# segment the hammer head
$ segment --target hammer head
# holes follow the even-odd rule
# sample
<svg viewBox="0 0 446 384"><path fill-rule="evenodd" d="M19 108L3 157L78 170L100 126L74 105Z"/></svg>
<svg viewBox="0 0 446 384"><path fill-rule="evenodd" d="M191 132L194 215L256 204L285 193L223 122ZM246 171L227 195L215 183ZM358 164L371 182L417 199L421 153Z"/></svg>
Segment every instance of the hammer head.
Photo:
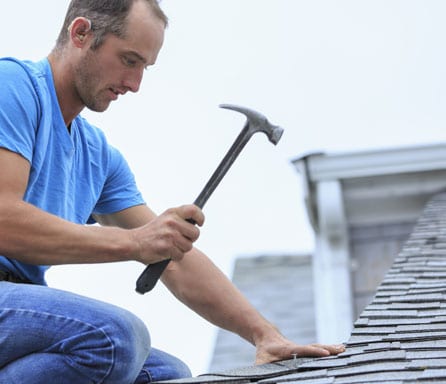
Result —
<svg viewBox="0 0 446 384"><path fill-rule="evenodd" d="M257 132L264 132L267 136L270 142L276 145L279 141L283 133L283 129L281 127L274 125L269 122L265 116L256 111L243 107L235 105L227 104L221 104L220 107L225 109L234 110L243 114L247 117L247 120L245 128L249 131L251 135Z"/></svg>

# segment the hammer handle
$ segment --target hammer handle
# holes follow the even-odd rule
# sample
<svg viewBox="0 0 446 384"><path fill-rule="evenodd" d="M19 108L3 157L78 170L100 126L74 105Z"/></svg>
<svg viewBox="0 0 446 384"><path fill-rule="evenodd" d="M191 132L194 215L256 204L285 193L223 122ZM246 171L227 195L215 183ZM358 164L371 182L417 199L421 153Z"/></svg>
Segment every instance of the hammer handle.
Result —
<svg viewBox="0 0 446 384"><path fill-rule="evenodd" d="M248 126L246 126L239 135L201 192L199 196L195 199L194 204L200 208L202 208L210 196L222 179L248 141L251 135L248 131ZM136 291L141 294L144 294L152 290L161 276L163 272L169 263L170 260L163 260L163 261L148 265L138 279L136 285ZM196 223L191 219L186 220L194 224Z"/></svg>

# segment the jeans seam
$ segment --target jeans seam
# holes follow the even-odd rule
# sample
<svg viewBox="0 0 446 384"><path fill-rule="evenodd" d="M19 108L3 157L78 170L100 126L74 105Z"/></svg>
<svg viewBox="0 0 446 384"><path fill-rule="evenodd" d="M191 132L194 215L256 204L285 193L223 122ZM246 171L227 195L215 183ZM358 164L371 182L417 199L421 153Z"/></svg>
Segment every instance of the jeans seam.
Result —
<svg viewBox="0 0 446 384"><path fill-rule="evenodd" d="M153 379L149 370L145 368L143 368L142 371L143 371L147 374L149 381L149 383L152 383L153 381Z"/></svg>

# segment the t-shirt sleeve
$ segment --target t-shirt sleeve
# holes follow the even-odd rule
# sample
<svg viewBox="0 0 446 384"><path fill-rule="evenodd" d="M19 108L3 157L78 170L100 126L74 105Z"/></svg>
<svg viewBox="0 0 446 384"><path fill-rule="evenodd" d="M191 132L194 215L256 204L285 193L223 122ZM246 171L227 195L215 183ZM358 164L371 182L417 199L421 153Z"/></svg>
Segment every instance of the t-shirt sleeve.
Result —
<svg viewBox="0 0 446 384"><path fill-rule="evenodd" d="M92 214L111 214L133 206L145 204L145 202L139 190L138 190L134 176L127 162L120 152L115 148L111 146L109 148L109 158L108 175L102 192L99 200Z"/></svg>
<svg viewBox="0 0 446 384"><path fill-rule="evenodd" d="M39 103L36 91L34 87L31 79L23 67L15 61L6 59L0 60L0 147L19 154L30 162L32 161L33 151L39 113Z"/></svg>

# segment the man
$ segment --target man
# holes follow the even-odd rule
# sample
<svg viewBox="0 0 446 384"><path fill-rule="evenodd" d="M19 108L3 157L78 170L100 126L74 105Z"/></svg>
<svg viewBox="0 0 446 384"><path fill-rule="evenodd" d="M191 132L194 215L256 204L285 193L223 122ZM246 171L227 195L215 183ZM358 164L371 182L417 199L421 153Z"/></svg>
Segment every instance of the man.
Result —
<svg viewBox="0 0 446 384"><path fill-rule="evenodd" d="M286 339L254 309L207 257L192 245L199 236L199 229L185 220L191 218L201 227L205 219L200 209L192 204L170 209L157 217L144 202L127 164L119 152L108 144L102 132L78 115L85 107L98 112L105 111L111 102L128 92L138 92L144 69L154 63L162 46L167 20L156 0L72 0L55 48L46 59L36 63L7 59L0 60L0 248L0 323L0 383L19 384L145 383L191 375L188 368L175 357L151 347L149 334L144 324L129 312L111 305L47 287L43 275L50 265L80 263L100 263L133 260L149 265L168 258L172 260L161 279L177 298L212 323L236 333L256 346L256 364L290 358L292 354L317 356L341 353L343 346L299 345ZM85 226L96 221L101 226Z"/></svg>

